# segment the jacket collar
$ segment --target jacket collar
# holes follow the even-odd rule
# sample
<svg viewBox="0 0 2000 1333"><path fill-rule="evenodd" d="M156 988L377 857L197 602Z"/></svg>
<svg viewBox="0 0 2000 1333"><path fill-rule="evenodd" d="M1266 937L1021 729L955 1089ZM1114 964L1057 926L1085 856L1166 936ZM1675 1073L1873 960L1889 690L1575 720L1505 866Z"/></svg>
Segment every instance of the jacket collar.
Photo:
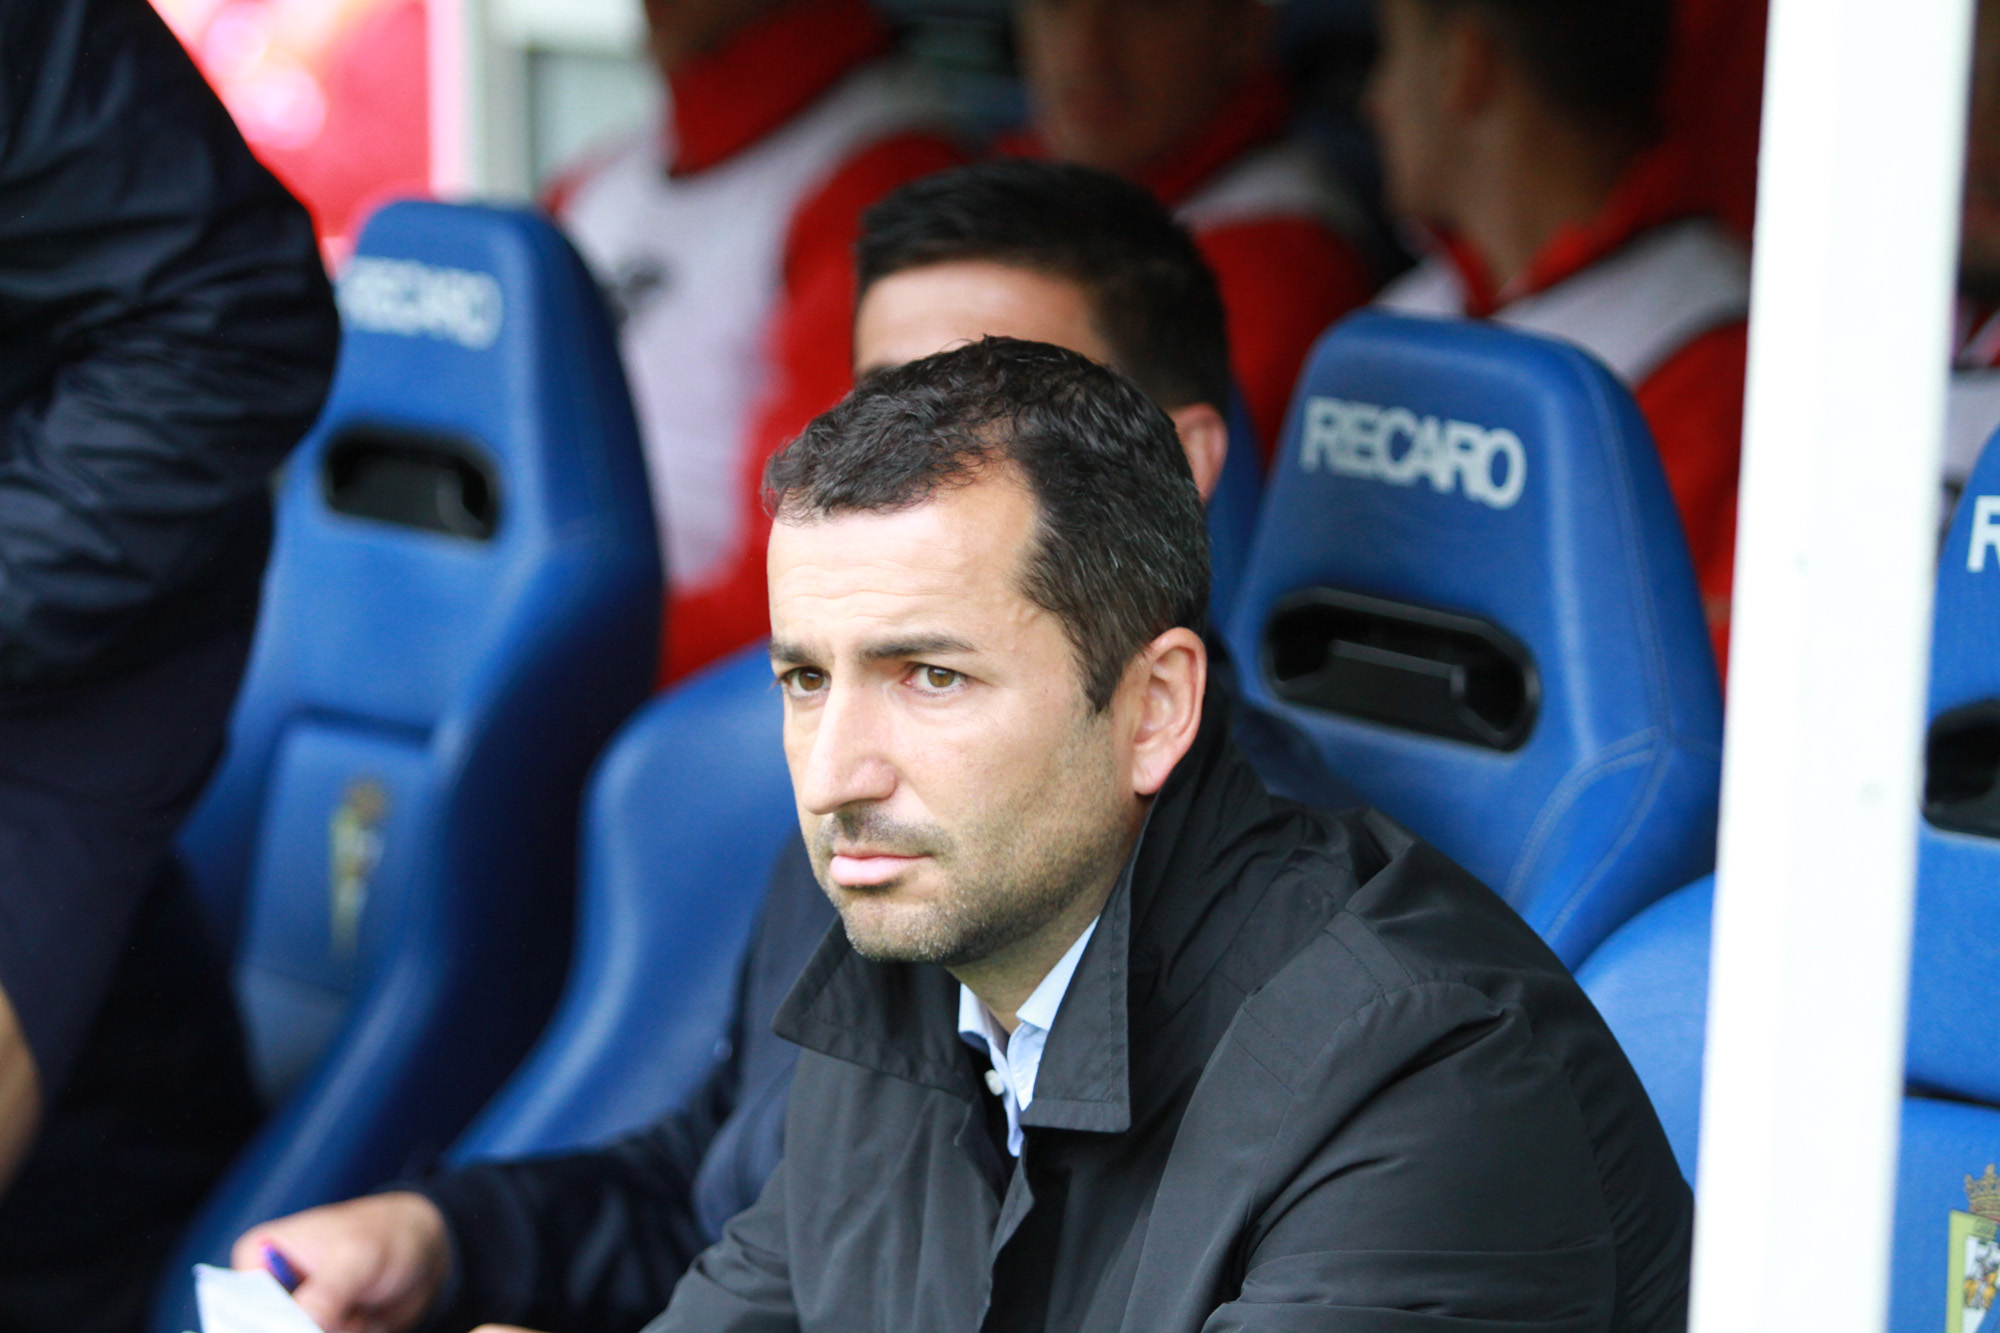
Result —
<svg viewBox="0 0 2000 1333"><path fill-rule="evenodd" d="M856 67L889 51L892 35L862 0L791 0L734 34L717 49L691 60L671 77L670 123L663 132L663 155L673 176L699 173L737 155L785 125Z"/></svg>
<svg viewBox="0 0 2000 1333"><path fill-rule="evenodd" d="M1228 697L1211 686L1198 737L1155 801L1137 847L1106 904L1047 1040L1032 1102L1022 1115L1023 1125L1111 1133L1123 1132L1133 1123L1133 1041L1141 1039L1208 978L1233 930L1227 922L1255 905L1226 893L1235 879L1237 834L1272 808L1261 783L1229 740ZM982 1091L956 1031L958 983L942 968L928 965L871 963L856 954L836 922L778 1013L773 1027L779 1036L811 1050L972 1101Z"/></svg>

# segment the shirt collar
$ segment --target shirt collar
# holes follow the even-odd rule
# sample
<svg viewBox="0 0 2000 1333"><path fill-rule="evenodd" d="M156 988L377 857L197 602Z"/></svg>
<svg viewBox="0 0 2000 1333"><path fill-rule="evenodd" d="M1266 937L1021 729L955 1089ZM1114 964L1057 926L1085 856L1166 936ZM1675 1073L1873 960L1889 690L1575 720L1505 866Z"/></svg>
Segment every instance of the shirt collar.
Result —
<svg viewBox="0 0 2000 1333"><path fill-rule="evenodd" d="M694 174L719 164L781 128L856 67L885 53L891 47L891 33L862 0L792 0L751 22L716 49L693 58L670 77L671 113L663 134L663 154L672 175Z"/></svg>
<svg viewBox="0 0 2000 1333"><path fill-rule="evenodd" d="M1079 962L1098 924L1098 918L1094 918L1018 1009L1016 1015L1019 1023L1045 1032L1051 1029ZM959 1030L962 1036L992 1039L995 1031L1004 1031L992 1017L987 1007L970 988L960 984Z"/></svg>

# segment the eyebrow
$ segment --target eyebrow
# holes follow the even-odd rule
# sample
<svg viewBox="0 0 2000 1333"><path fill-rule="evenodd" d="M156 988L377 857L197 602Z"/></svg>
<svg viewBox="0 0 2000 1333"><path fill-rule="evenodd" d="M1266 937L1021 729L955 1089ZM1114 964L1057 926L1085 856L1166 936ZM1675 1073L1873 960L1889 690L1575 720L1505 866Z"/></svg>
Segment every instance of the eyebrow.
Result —
<svg viewBox="0 0 2000 1333"><path fill-rule="evenodd" d="M975 645L964 639L946 634L928 634L874 644L863 650L864 660L877 661L948 654L968 654L976 651Z"/></svg>
<svg viewBox="0 0 2000 1333"><path fill-rule="evenodd" d="M949 654L967 654L977 651L976 646L969 641L956 636L939 633L889 640L870 645L861 652L865 661L878 661ZM769 650L773 663L802 663L816 660L817 655L796 644L772 639Z"/></svg>

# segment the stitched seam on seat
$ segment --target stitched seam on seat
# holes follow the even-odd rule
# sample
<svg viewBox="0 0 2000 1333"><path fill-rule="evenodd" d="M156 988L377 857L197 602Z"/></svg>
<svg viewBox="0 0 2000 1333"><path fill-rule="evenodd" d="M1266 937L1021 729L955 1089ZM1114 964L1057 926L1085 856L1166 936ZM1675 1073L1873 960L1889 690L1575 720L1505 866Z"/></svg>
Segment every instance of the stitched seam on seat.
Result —
<svg viewBox="0 0 2000 1333"><path fill-rule="evenodd" d="M1543 933L1551 938L1572 920L1584 901L1605 877L1614 861L1635 839L1659 801L1670 766L1670 751L1656 750L1651 753L1652 773L1622 826L1619 835L1605 850L1588 872L1581 877L1558 913L1548 921Z"/></svg>
<svg viewBox="0 0 2000 1333"><path fill-rule="evenodd" d="M1503 892L1509 902L1515 902L1526 884L1528 870L1536 864L1556 825L1566 816L1587 789L1608 773L1645 761L1660 748L1659 727L1647 727L1612 744L1570 770L1538 812L1535 822L1518 855Z"/></svg>
<svg viewBox="0 0 2000 1333"><path fill-rule="evenodd" d="M1669 685L1670 678L1654 596L1655 574L1649 554L1637 530L1639 514L1638 489L1627 450L1621 448L1610 452L1614 475L1624 501L1617 515L1619 542L1631 559L1642 594L1633 600L1632 608L1648 673L1649 717L1664 718L1665 728L1670 732L1678 726ZM1592 395L1608 435L1616 434L1619 416L1602 380L1591 377ZM1648 446L1658 448L1652 441L1648 423Z"/></svg>

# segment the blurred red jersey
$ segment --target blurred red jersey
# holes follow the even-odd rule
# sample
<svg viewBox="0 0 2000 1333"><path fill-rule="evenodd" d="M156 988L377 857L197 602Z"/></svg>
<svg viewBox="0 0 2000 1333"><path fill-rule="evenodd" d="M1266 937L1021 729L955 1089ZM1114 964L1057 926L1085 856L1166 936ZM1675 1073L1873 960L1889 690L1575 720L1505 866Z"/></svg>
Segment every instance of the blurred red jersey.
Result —
<svg viewBox="0 0 2000 1333"><path fill-rule="evenodd" d="M557 184L548 203L603 284L620 322L621 349L639 420L669 583L661 679L675 679L764 632L763 590L737 587L734 576L751 551L761 574L762 546L757 489L770 413L805 392L822 409L845 391L851 354L851 248L862 210L896 185L961 160L928 99L888 59L889 33L860 0L794 0L673 76L666 124L587 161Z"/></svg>

